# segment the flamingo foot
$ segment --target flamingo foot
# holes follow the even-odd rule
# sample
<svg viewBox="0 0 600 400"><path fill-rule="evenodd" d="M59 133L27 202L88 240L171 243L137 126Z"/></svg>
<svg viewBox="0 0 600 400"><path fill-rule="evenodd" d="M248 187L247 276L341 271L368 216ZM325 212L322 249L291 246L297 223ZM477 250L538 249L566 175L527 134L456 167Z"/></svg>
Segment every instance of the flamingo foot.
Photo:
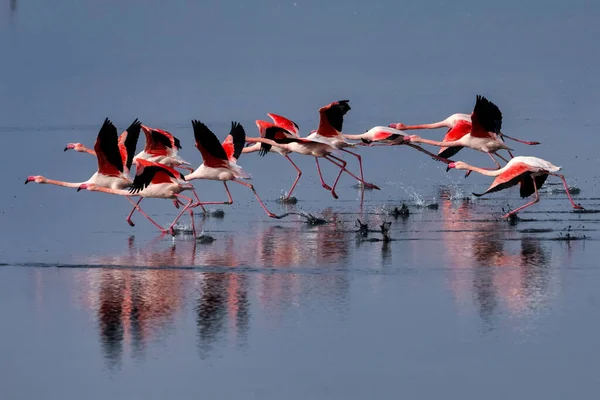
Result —
<svg viewBox="0 0 600 400"><path fill-rule="evenodd" d="M334 199L338 199L339 198L335 191L331 191L331 193L334 198Z"/></svg>
<svg viewBox="0 0 600 400"><path fill-rule="evenodd" d="M375 185L370 183L365 182L364 181L363 186L366 188L370 189L381 190L378 186Z"/></svg>
<svg viewBox="0 0 600 400"><path fill-rule="evenodd" d="M176 208L179 209L179 202L177 200L173 200L173 203Z"/></svg>
<svg viewBox="0 0 600 400"><path fill-rule="evenodd" d="M329 191L333 190L332 189L330 186L324 183L322 184L323 188L324 188Z"/></svg>
<svg viewBox="0 0 600 400"><path fill-rule="evenodd" d="M583 206L579 205L573 205L573 208L579 210L585 210L585 208Z"/></svg>
<svg viewBox="0 0 600 400"><path fill-rule="evenodd" d="M278 199L278 202L284 204L297 204L298 200L297 198L292 196L293 197L282 197Z"/></svg>
<svg viewBox="0 0 600 400"><path fill-rule="evenodd" d="M128 224L132 227L136 226L135 225L131 219L129 218L126 219L126 220Z"/></svg>

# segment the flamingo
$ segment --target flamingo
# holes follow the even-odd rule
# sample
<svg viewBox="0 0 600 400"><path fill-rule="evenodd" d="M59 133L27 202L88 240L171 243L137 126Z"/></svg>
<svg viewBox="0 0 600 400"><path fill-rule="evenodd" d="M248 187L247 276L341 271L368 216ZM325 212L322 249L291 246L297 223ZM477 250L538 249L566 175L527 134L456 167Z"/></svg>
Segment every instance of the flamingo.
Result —
<svg viewBox="0 0 600 400"><path fill-rule="evenodd" d="M146 144L144 149L134 157L134 161L139 158L169 166L173 168L180 168L191 172L194 169L190 167L191 164L178 156L178 150L182 149L179 139L174 136L169 132L158 128L152 128L142 125L141 127L146 137Z"/></svg>
<svg viewBox="0 0 600 400"><path fill-rule="evenodd" d="M432 129L435 129L444 127L449 129L449 131L455 127L458 123L465 122L471 123L471 115L462 113L456 113L451 115L444 120L434 123L414 125L406 125L400 122L391 124L388 126L400 130ZM525 141L508 136L501 132L498 133L501 138L505 138L528 145L539 145L541 142L533 141ZM443 141L449 141L445 137Z"/></svg>
<svg viewBox="0 0 600 400"><path fill-rule="evenodd" d="M333 187L329 187L324 181L320 169L318 161L317 166L322 186L331 192L334 199L338 198L335 189L342 173L345 172L354 178L360 181L358 177L346 169L347 161L332 155L340 151L326 141L291 136L293 135L285 129L268 122L258 120L256 122L263 137L255 138L245 138L248 143L260 143L268 145L263 151L268 152L273 148L280 148L286 151L312 156L316 158L324 158L340 168L340 170L335 180Z"/></svg>
<svg viewBox="0 0 600 400"><path fill-rule="evenodd" d="M500 140L498 136L501 128L502 118L502 114L499 108L494 104L481 95L477 95L476 102L471 118L473 122L470 124L463 120L459 120L446 136L451 137L451 141L446 141L440 142L422 138L416 135L410 135L410 141L418 143L424 143L437 146L444 148L438 155L445 158L449 157L457 153L463 147L468 147L488 154L495 164L498 169L502 167L494 157L492 153L506 162L509 162L496 152L501 149L511 150L505 143ZM457 150L449 148L459 148ZM453 136L456 132L457 136ZM465 175L468 176L470 172Z"/></svg>
<svg viewBox="0 0 600 400"><path fill-rule="evenodd" d="M331 103L319 109L320 118L319 125L316 131L307 136L306 139L323 142L329 144L335 148L357 157L359 163L360 173L360 179L358 179L365 187L380 190L376 185L364 181L362 163L362 159L360 155L345 149L345 147L352 147L356 144L347 141L342 134L343 119L345 114L351 109L349 105L349 100L339 100ZM315 158L322 183L323 179L320 170L318 158Z"/></svg>
<svg viewBox="0 0 600 400"><path fill-rule="evenodd" d="M205 179L222 181L225 187L228 197L228 201L224 202L206 202L194 204L194 207L203 204L232 204L233 200L230 193L227 185L227 181L231 181L247 187L252 191L261 206L270 218L282 218L268 210L258 195L253 185L246 183L239 179L249 179L252 177L247 173L237 164L237 160L241 154L245 143L245 131L242 125L236 122L232 122L231 131L222 145L215 135L206 125L201 122L196 120L192 120L192 124L197 148L200 152L204 162L192 173L185 176L185 181L190 181L196 179Z"/></svg>
<svg viewBox="0 0 600 400"><path fill-rule="evenodd" d="M465 170L474 171L487 176L496 177L490 187L483 193L479 194L473 193L477 197L490 193L498 191L520 184L520 194L522 198L535 194L534 200L504 215L503 218L507 218L521 210L530 206L538 202L539 198L538 189L542 187L549 175L556 176L560 178L565 188L568 197L574 209L584 209L581 205L575 204L570 194L564 175L555 173L562 168L540 158L528 156L518 156L513 158L502 168L495 170L489 170L472 166L460 161L455 162L448 164L447 170L454 168L460 170Z"/></svg>
<svg viewBox="0 0 600 400"><path fill-rule="evenodd" d="M130 125L119 137L118 142L121 149L124 145L128 155L130 150L127 146L126 141L129 137L129 143L133 143L133 147L132 152L135 152L135 147L136 147L142 125L140 121L136 118ZM64 149L65 152L69 150L74 150L78 152L82 152L87 153L96 157L96 153L94 149L87 148L86 146L80 143L68 143ZM133 154L127 156L128 160L127 170L129 170L132 163L133 158ZM125 159L125 154L124 156L122 151L122 158ZM135 142L133 142L132 138L135 138Z"/></svg>
<svg viewBox="0 0 600 400"><path fill-rule="evenodd" d="M77 183L48 179L40 175L30 176L26 179L25 184L32 182L43 184L49 184L73 188L78 188L81 184L86 183L94 184L100 187L116 189L122 189L128 187L132 182L128 175L129 169L131 165L133 153L139 136L139 130L136 135L135 128L130 132L126 130L119 141L116 126L107 118L106 118L98 134L94 147L94 153L97 157L98 167L97 171L86 181Z"/></svg>
<svg viewBox="0 0 600 400"><path fill-rule="evenodd" d="M380 126L376 126L361 134L343 134L344 138L354 140L360 140L362 146L385 146L406 145L426 154L437 160L447 164L453 161L443 157L432 153L417 145L412 144L409 135L406 135L403 131L390 127Z"/></svg>
<svg viewBox="0 0 600 400"><path fill-rule="evenodd" d="M279 131L281 138L295 138L299 137L298 133L299 129L298 125L294 122L284 117L271 113L266 114L273 120L274 124L284 129L284 131ZM290 189L284 197L282 197L282 201L287 202L291 202L296 199L291 197L291 196L302 174L302 172L288 155L292 152L279 147L274 147L273 150L281 155L288 160L297 171L297 175ZM256 143L247 147L242 150L242 153L246 153L259 152L259 156L263 156L272 148L268 144L260 143ZM266 130L261 128L258 120L256 123L261 137L265 137Z"/></svg>
<svg viewBox="0 0 600 400"><path fill-rule="evenodd" d="M169 232L174 235L173 227L185 211L189 211L191 218L193 235L196 236L193 211L191 207L194 201L192 198L182 195L181 192L188 190L194 190L193 185L186 182L183 174L165 165L138 158L135 160L136 168L136 175L128 190L113 188L103 187L91 182L82 183L78 187L77 191L84 190L101 192L111 194L124 196L152 223L164 233ZM134 195L143 198L158 198L179 200L180 199L189 201L182 209L168 229L164 229L148 216L131 198Z"/></svg>

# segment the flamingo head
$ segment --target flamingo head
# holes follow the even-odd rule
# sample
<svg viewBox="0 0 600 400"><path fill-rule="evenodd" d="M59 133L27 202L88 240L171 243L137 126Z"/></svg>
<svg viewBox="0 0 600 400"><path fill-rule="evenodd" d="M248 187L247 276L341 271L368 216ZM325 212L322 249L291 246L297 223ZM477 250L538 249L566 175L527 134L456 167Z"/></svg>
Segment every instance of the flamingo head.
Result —
<svg viewBox="0 0 600 400"><path fill-rule="evenodd" d="M389 124L389 127L399 130L404 130L408 127L404 124L399 122L400 123L393 123Z"/></svg>
<svg viewBox="0 0 600 400"><path fill-rule="evenodd" d="M65 153L68 150L73 150L81 152L85 151L84 150L84 146L80 143L68 143L64 149Z"/></svg>
<svg viewBox="0 0 600 400"><path fill-rule="evenodd" d="M39 175L37 176L30 176L26 179L25 184L29 183L30 182L43 183L45 182L45 178L43 176L39 176Z"/></svg>
<svg viewBox="0 0 600 400"><path fill-rule="evenodd" d="M78 187L77 192L79 192L81 190L88 190L90 189L92 185L84 183L82 184Z"/></svg>
<svg viewBox="0 0 600 400"><path fill-rule="evenodd" d="M469 169L467 164L461 161L456 161L458 162L450 162L447 167L446 171L450 171L448 170L455 168L453 169L464 170Z"/></svg>

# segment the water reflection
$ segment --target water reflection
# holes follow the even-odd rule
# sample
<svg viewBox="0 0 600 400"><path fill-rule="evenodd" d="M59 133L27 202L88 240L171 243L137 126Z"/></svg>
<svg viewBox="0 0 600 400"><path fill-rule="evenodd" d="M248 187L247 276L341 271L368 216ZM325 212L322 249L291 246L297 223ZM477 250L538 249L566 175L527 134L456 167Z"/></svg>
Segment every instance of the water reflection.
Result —
<svg viewBox="0 0 600 400"><path fill-rule="evenodd" d="M442 197L441 208L443 219L443 239L448 257L448 263L452 270L451 286L457 303L463 312L473 303L483 324L482 329L485 333L495 329L498 316L502 313L504 307L512 314L519 316L539 313L554 294L550 289L552 279L557 279L551 274L550 259L546 245L539 240L527 236L519 238L513 230L509 229L504 221L498 221L481 214L481 209L474 207L470 201L453 201ZM516 248L515 244L520 244L520 248Z"/></svg>

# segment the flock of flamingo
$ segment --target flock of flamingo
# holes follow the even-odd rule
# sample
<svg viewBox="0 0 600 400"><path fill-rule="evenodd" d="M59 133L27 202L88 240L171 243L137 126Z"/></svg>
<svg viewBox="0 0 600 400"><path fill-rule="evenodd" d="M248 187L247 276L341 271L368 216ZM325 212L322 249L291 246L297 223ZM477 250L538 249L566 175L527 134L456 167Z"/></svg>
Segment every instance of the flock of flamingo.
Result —
<svg viewBox="0 0 600 400"><path fill-rule="evenodd" d="M502 114L498 106L478 94L472 114L455 114L437 123L408 126L401 123L373 127L363 134L343 134L342 129L344 116L351 108L348 100L335 101L319 109L320 118L318 128L305 137L301 137L298 124L284 117L270 113L271 122L256 120L260 137L247 137L241 124L233 121L229 133L221 143L216 135L201 121L191 120L196 144L204 162L196 170L178 155L180 140L165 130L145 126L137 119L119 136L116 126L107 118L99 131L93 150L79 143L68 143L64 150L73 150L93 155L97 158L98 169L87 181L76 183L53 180L40 176L29 176L24 183L35 182L123 196L134 205L126 220L133 227L131 218L136 210L164 233L174 234L174 227L184 213L190 213L193 232L195 236L194 208L199 207L205 212L205 205L234 203L226 182L233 182L248 187L269 217L282 218L268 210L256 192L254 186L244 181L251 178L237 162L242 153L258 152L262 156L272 151L277 152L289 161L297 171L297 176L283 200L290 200L302 173L290 157L291 152L314 157L322 186L337 199L336 187L342 174L347 173L367 188L380 189L364 179L361 156L347 148L360 147L405 145L424 153L436 160L447 164L447 169L467 170L465 178L473 171L495 178L490 187L483 193L474 195L479 196L519 185L521 198L535 195L534 200L507 213L506 218L539 201L538 191L550 174L561 179L572 207L576 209L584 209L573 201L564 176L557 173L561 168L545 160L530 156L514 156L503 138L529 145L541 144L509 137L501 132ZM171 199L175 207L181 210L167 229L163 228L141 209L140 204L144 198ZM190 181L200 179L223 181L228 198L225 202L201 201ZM495 168L482 168L449 159L465 147L486 153L494 160ZM406 130L448 128L442 142L407 134ZM321 173L319 159L327 160L340 169L331 187L326 184ZM344 152L358 158L359 176L349 171L346 161L340 157ZM140 131L144 132L146 140L144 150L135 154ZM420 143L441 147L437 155L418 145ZM510 161L497 153L501 150L507 151ZM131 179L131 168L135 163L135 176ZM191 196L183 195L184 191L191 191ZM503 167L497 159L506 162Z"/></svg>

